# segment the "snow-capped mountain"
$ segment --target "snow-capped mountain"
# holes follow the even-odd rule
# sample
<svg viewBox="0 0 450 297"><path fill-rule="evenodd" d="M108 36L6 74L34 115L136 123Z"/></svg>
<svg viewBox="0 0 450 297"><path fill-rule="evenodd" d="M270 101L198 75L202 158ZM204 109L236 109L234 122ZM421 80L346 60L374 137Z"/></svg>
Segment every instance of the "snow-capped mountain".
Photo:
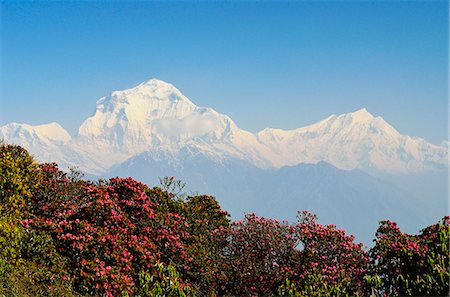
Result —
<svg viewBox="0 0 450 297"><path fill-rule="evenodd" d="M244 160L260 168L277 168L305 163L328 162L341 169L357 169L395 173L418 172L440 168L448 168L448 146L445 141L440 145L433 145L419 138L402 135L380 117L375 117L365 109L337 116L333 115L324 120L309 126L288 131L277 129L266 129L258 133L254 134L239 128L228 116L221 114L210 108L198 107L171 84L156 79L152 79L132 88L121 91L115 91L97 101L95 113L82 124L77 135L71 137L62 127L55 123L33 127L25 124L9 124L0 128L0 137L9 142L21 144L43 161L55 161L70 165L76 165L86 172L93 174L101 174L108 171L111 167L143 152L166 151L176 156L179 151L186 147L193 148L217 160L229 158Z"/></svg>
<svg viewBox="0 0 450 297"><path fill-rule="evenodd" d="M333 115L313 125L292 130L266 129L255 134L239 128L231 118L210 108L198 107L171 84L153 79L126 90L113 92L97 101L94 114L85 120L75 135L71 136L58 123L36 126L13 123L0 127L0 140L21 145L43 162L57 162L62 168L77 167L86 173L99 177L132 176L151 185L158 185L158 177L173 175L187 182L190 190L216 195L221 204L236 218L249 211L284 219L292 219L298 210L308 209L318 214L324 222L335 223L367 242L373 235L378 219L391 219L412 230L433 223L446 213L448 190L448 161L449 141L445 140L439 145L430 144L423 139L402 135L380 117L375 117L365 109L337 116ZM368 173L387 174L385 180L374 177Z"/></svg>
<svg viewBox="0 0 450 297"><path fill-rule="evenodd" d="M56 145L65 143L71 140L71 136L65 129L55 122L43 125L33 126L25 124L19 124L14 122L1 127L0 126L1 136L9 140L18 140L23 141L23 144L27 146L50 145L54 144Z"/></svg>
<svg viewBox="0 0 450 297"><path fill-rule="evenodd" d="M72 163L70 160L70 156L63 149L72 139L69 133L57 123L51 123L43 125L33 126L25 124L11 123L4 126L0 127L0 140L4 140L10 143L18 144L30 150L30 152L42 161L58 161L62 167L73 167L77 163ZM78 162L75 158L73 161Z"/></svg>
<svg viewBox="0 0 450 297"><path fill-rule="evenodd" d="M333 115L315 124L305 127L288 131L277 129L265 129L257 134L258 140L263 143L273 151L278 153L279 158L274 165L279 167L287 165L295 165L301 163L316 163L322 161L326 161L341 169L360 169L368 171L384 171L392 173L405 173L423 171L434 168L441 168L448 165L448 149L442 145L440 146L428 143L423 139L402 135L391 126L381 117L375 117L364 108L357 111L337 116Z"/></svg>
<svg viewBox="0 0 450 297"><path fill-rule="evenodd" d="M228 155L248 160L260 166L268 166L272 163L261 157L267 150L257 142L254 135L238 128L228 116L218 113L212 109L196 106L177 89L173 85L153 79L127 90L113 92L109 95L98 100L95 113L82 124L75 139L74 144L82 149L93 152L96 156L96 160L100 160L108 167L118 163L142 152L162 149L174 153L186 146L196 147L208 155L212 155L218 158Z"/></svg>

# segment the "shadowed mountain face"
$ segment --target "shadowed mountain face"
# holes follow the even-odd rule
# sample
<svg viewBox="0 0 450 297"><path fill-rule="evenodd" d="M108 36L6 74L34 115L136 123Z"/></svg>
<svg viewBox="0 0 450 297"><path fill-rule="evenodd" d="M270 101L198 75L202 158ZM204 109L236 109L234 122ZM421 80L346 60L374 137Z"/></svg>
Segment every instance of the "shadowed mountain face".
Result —
<svg viewBox="0 0 450 297"><path fill-rule="evenodd" d="M328 118L311 125L293 130L265 129L257 133L251 133L239 128L231 118L210 108L198 107L172 85L156 79L152 79L127 90L115 91L97 101L93 115L84 121L76 135L69 135L58 123L36 126L13 123L0 127L0 139L24 146L41 161L57 162L64 168L75 166L92 176L130 176L156 186L159 176L173 176L187 182L190 190L215 195L220 201L222 206L236 218L241 217L244 211L294 221L297 210L306 209L318 214L323 223L333 223L355 234L358 239L366 242L373 237L379 219L391 219L399 222L406 231L416 232L418 228L435 222L448 212L448 140L437 146L422 139L401 134L379 116L375 116L365 109Z"/></svg>
<svg viewBox="0 0 450 297"><path fill-rule="evenodd" d="M277 169L264 170L237 159L228 159L218 162L201 154L186 150L180 155L180 159L174 161L173 156L163 154L153 155L146 153L136 156L113 168L105 177L117 176L132 176L151 185L159 185L158 177L173 176L186 182L185 192L196 191L210 194L217 197L222 207L230 212L233 218L241 218L244 212L254 212L259 215L294 221L298 210L308 210L319 215L322 223L334 224L350 233L355 235L357 240L368 244L373 239L379 220L390 219L396 221L406 232L416 232L425 225L437 220L431 206L391 183L383 181L358 170L344 171L324 162L316 164L305 164ZM446 203L443 199L441 206Z"/></svg>

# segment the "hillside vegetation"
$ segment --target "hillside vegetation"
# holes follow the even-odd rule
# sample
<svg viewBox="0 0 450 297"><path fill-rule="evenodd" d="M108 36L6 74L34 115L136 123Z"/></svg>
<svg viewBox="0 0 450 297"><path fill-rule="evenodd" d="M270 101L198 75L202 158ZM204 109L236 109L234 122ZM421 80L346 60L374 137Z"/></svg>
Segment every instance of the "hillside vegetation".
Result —
<svg viewBox="0 0 450 297"><path fill-rule="evenodd" d="M204 195L186 197L178 193L180 184L172 178L164 178L161 187L151 188L131 178L114 178L95 182L83 180L81 175L75 171L68 173L59 170L57 164L39 164L20 146L0 144L0 296L370 296L415 296L420 295L447 296L449 292L449 216L415 235L404 234L392 221L382 221L375 235L374 246L369 250L354 242L354 238L332 225L321 225L315 215L305 211L298 212L298 221L293 224L249 214L242 220L233 222L213 197Z"/></svg>

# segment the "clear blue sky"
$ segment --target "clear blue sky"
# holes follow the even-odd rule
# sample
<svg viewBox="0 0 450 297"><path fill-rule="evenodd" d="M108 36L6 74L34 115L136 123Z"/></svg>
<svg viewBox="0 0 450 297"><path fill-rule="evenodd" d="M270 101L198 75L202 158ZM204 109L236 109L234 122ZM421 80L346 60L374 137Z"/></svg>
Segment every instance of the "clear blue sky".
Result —
<svg viewBox="0 0 450 297"><path fill-rule="evenodd" d="M92 114L97 99L113 90L127 88L154 77L172 83L197 105L208 106L231 116L240 127L252 131L273 127L288 129L308 125L329 115L352 111L364 107L374 114L382 116L402 133L419 136L436 143L448 138L448 1L312 2L229 3L151 2L13 2L3 1L1 15L2 66L1 125L12 121L37 124L56 121L73 133L85 118Z"/></svg>

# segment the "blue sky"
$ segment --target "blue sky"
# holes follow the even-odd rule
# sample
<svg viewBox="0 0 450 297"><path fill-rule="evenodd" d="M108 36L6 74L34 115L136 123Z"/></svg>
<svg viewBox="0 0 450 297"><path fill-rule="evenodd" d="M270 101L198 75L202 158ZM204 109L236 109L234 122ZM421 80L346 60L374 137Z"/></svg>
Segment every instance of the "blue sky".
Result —
<svg viewBox="0 0 450 297"><path fill-rule="evenodd" d="M365 107L373 114L382 116L402 133L422 137L434 143L448 138L448 1L408 1L259 2L170 2L2 2L1 14L2 83L0 125L12 121L39 124L56 121L73 133L85 118L93 113L96 100L113 90L128 88L155 77L172 83L197 105L208 106L231 116L240 127L254 132L267 127L290 129L316 122L331 114L339 114Z"/></svg>

